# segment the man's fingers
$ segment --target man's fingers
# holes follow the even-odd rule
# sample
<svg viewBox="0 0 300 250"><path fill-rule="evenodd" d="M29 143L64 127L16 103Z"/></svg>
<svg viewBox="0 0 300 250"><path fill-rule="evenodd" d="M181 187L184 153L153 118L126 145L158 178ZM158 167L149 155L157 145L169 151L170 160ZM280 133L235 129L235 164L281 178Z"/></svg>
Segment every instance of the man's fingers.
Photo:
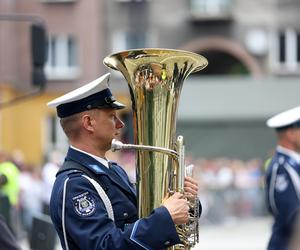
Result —
<svg viewBox="0 0 300 250"><path fill-rule="evenodd" d="M183 198L183 194L178 192L175 192L172 196L172 197L180 199L181 198Z"/></svg>
<svg viewBox="0 0 300 250"><path fill-rule="evenodd" d="M189 182L197 186L198 186L198 182L194 179L192 177L186 176L185 179L186 182Z"/></svg>
<svg viewBox="0 0 300 250"><path fill-rule="evenodd" d="M188 187L185 187L185 192L188 196L189 194L192 195L197 195L198 193L196 192L198 191Z"/></svg>
<svg viewBox="0 0 300 250"><path fill-rule="evenodd" d="M194 193L194 192L197 193L198 191L198 186L195 185L191 183L186 182L184 186L184 187L185 192L188 192L188 190Z"/></svg>

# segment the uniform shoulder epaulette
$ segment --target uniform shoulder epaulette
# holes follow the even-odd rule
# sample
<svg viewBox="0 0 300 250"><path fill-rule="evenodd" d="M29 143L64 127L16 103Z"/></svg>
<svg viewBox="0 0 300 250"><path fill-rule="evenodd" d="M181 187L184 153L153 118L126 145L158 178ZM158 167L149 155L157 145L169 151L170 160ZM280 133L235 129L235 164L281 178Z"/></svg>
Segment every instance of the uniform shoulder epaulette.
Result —
<svg viewBox="0 0 300 250"><path fill-rule="evenodd" d="M69 178L73 178L82 176L83 174L83 172L75 169L72 169L68 171L67 170L67 174Z"/></svg>

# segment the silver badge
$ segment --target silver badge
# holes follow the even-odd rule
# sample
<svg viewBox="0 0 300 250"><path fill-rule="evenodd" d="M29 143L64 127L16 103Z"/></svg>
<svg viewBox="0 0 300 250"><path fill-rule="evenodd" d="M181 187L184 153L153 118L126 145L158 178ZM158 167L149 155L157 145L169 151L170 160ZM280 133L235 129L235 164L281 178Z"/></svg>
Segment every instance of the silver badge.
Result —
<svg viewBox="0 0 300 250"><path fill-rule="evenodd" d="M282 175L278 175L276 179L275 186L276 191L281 192L285 191L287 189L288 185L288 181L285 175L286 174L280 174Z"/></svg>
<svg viewBox="0 0 300 250"><path fill-rule="evenodd" d="M92 215L95 211L96 209L95 205L95 201L91 195L90 196L89 192L85 192L72 198L74 206L74 208L77 214L84 217Z"/></svg>

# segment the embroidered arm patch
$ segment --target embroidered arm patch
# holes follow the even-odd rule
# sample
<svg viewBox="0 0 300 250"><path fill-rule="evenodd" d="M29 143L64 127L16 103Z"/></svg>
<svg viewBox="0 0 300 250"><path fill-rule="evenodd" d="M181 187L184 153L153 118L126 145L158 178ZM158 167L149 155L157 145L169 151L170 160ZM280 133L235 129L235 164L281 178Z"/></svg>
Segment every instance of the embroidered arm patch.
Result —
<svg viewBox="0 0 300 250"><path fill-rule="evenodd" d="M276 179L275 186L276 191L281 192L285 191L287 189L288 185L288 180L286 176L284 175L286 174L281 174L279 175L278 175Z"/></svg>
<svg viewBox="0 0 300 250"><path fill-rule="evenodd" d="M80 216L85 217L90 216L94 214L96 210L95 203L95 201L91 194L89 192L85 192L72 198L73 202L73 206L75 210L76 213Z"/></svg>

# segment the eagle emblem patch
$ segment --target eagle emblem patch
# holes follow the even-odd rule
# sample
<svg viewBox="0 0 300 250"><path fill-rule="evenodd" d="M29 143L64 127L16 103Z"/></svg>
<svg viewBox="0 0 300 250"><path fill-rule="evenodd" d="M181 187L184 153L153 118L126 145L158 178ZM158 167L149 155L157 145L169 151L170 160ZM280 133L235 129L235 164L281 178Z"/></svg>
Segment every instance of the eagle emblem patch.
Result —
<svg viewBox="0 0 300 250"><path fill-rule="evenodd" d="M94 213L96 209L95 205L95 201L91 195L90 196L89 192L85 192L72 198L74 206L75 212L80 216L81 216L85 217L90 216Z"/></svg>
<svg viewBox="0 0 300 250"><path fill-rule="evenodd" d="M288 185L288 181L285 175L283 174L279 174L281 175L278 175L276 179L275 186L276 191L281 192L285 191L287 189Z"/></svg>

